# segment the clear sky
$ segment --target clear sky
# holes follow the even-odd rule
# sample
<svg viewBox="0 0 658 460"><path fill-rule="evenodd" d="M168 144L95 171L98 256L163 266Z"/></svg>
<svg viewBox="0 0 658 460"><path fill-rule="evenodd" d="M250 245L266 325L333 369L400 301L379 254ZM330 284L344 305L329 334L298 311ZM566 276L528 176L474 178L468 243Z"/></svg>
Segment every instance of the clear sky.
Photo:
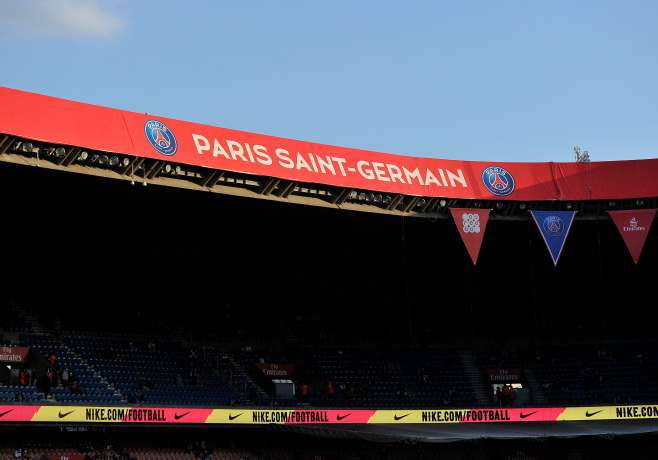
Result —
<svg viewBox="0 0 658 460"><path fill-rule="evenodd" d="M0 0L0 85L94 103L250 131L338 145L419 156L506 161L570 161L575 144L590 150L593 160L658 157L658 1L616 0L491 1L275 0Z"/></svg>

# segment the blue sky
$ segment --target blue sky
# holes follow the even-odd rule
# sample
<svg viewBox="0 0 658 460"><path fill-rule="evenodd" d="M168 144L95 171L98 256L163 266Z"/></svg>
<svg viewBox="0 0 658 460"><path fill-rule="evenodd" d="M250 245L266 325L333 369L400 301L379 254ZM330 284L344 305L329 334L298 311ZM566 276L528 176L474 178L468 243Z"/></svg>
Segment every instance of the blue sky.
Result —
<svg viewBox="0 0 658 460"><path fill-rule="evenodd" d="M402 154L478 160L519 161L571 161L573 144L589 149L593 160L658 157L658 2L652 0L510 1L442 1L334 0L328 1L222 0L159 1L147 0L0 0L0 85L209 124L319 142Z"/></svg>

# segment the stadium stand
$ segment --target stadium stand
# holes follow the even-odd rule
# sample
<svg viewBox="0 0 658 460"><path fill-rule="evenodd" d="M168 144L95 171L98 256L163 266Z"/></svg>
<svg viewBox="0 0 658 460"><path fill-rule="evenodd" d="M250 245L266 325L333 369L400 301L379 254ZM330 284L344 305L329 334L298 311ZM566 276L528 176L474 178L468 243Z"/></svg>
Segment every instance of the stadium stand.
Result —
<svg viewBox="0 0 658 460"><path fill-rule="evenodd" d="M89 362L60 340L50 335L44 334L21 334L21 343L31 347L45 358L53 354L57 357L57 369L59 373L66 368L74 376L80 387L80 393L76 394L70 387L64 388L55 383L51 390L54 401L70 404L79 404L92 402L108 404L123 402L122 397L107 380L90 366Z"/></svg>
<svg viewBox="0 0 658 460"><path fill-rule="evenodd" d="M465 375L457 353L453 351L424 351L400 352L388 351L378 352L359 350L333 350L314 353L313 359L317 364L323 377L323 381L331 381L335 389L335 400L327 402L327 398L312 398L312 404L317 405L333 404L337 406L390 407L428 407L432 406L451 407L477 403Z"/></svg>
<svg viewBox="0 0 658 460"><path fill-rule="evenodd" d="M0 400L4 402L20 402L76 404L92 403L97 404L172 405L193 407L243 405L309 405L317 407L470 407L500 405L491 392L483 399L477 395L478 388L491 388L486 373L489 368L520 368L519 381L529 388L532 397L514 405L538 405L637 404L657 400L655 390L658 379L658 361L654 342L648 339L627 339L607 340L605 345L590 341L553 343L549 341L529 347L524 342L510 342L500 349L422 348L375 350L364 347L287 348L273 344L270 348L210 343L189 344L182 339L160 339L149 335L69 331L50 331L41 327L39 331L23 332L16 335L19 344L31 347L36 360L32 362L34 376L51 355L56 357L56 380L46 395L34 377L27 386L8 382L0 386ZM290 377L297 385L297 397L293 399L276 399L268 380L262 378L256 366L260 362L292 363L296 372ZM477 357L475 364L480 371L477 380L469 377L469 364L463 357L470 354ZM61 383L61 374L65 368L77 385ZM308 386L308 395L299 397L301 386ZM2 329L3 337L12 336L11 329Z"/></svg>
<svg viewBox="0 0 658 460"><path fill-rule="evenodd" d="M172 402L184 405L201 406L213 404L226 405L233 403L239 398L232 390L224 377L229 373L221 371L228 365L222 361L213 362L207 359L191 362L188 352L179 344L170 341L146 340L142 337L123 338L113 337L96 337L88 335L70 334L65 339L72 349L78 351L97 372L114 384L127 402L152 403L167 404Z"/></svg>
<svg viewBox="0 0 658 460"><path fill-rule="evenodd" d="M532 363L532 368L541 383L543 391L550 402L563 402L575 405L582 405L596 403L607 404L630 404L656 400L655 386L658 382L658 361L655 351L655 343L619 342L610 341L605 344L582 344L578 345L545 347L538 352L541 358Z"/></svg>

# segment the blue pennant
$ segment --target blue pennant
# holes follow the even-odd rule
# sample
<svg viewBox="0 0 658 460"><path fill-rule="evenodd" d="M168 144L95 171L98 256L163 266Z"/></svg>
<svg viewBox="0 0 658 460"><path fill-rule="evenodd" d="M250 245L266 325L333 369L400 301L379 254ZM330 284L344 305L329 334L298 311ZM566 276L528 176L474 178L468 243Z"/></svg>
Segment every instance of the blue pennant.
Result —
<svg viewBox="0 0 658 460"><path fill-rule="evenodd" d="M571 227L576 211L530 211L533 218L545 242L554 263L556 266L560 256Z"/></svg>

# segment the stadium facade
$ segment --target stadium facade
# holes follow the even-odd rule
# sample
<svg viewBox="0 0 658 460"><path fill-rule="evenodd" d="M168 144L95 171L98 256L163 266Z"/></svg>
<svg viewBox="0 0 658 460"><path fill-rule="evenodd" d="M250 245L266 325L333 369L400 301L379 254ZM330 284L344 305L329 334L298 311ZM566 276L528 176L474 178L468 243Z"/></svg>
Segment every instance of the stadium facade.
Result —
<svg viewBox="0 0 658 460"><path fill-rule="evenodd" d="M32 325L22 307L11 307L19 319L3 361L21 364L24 349L45 356L53 350L83 375L83 396L58 388L51 399L11 400L0 403L0 423L55 426L148 425L243 427L250 425L298 426L314 436L355 436L401 440L440 441L464 439L656 433L658 398L650 372L658 368L654 329L638 320L653 300L658 244L652 224L658 202L658 160L575 163L477 162L407 157L280 138L90 105L0 87L0 187L9 198L4 209L13 224L2 230L8 263L3 273L12 296L30 304L43 323L65 322L72 334ZM274 377L294 377L295 383L346 379L373 386L369 395L346 393L281 403L269 395ZM502 404L485 391L517 381L535 392L524 403ZM206 357L215 366L205 367L185 354L194 340L221 346ZM129 392L144 378L152 385L145 401L130 402ZM508 358L507 340L532 350L530 360ZM248 350L266 342L270 357L263 359ZM600 369L607 361L613 371L608 390ZM140 335L163 353L133 345ZM292 347L303 350L295 360L281 357ZM127 181L135 186L127 189L97 177ZM578 385L558 387L556 378L571 379ZM203 370L207 386L198 383L197 367ZM614 372L627 372L623 383L614 380ZM170 386L181 373L181 392ZM74 181L54 171L78 173ZM291 211L287 203L313 205ZM231 382L216 374L231 369ZM1 398L16 391L0 387ZM160 368L171 355L171 369ZM234 377L238 368L251 375Z"/></svg>

